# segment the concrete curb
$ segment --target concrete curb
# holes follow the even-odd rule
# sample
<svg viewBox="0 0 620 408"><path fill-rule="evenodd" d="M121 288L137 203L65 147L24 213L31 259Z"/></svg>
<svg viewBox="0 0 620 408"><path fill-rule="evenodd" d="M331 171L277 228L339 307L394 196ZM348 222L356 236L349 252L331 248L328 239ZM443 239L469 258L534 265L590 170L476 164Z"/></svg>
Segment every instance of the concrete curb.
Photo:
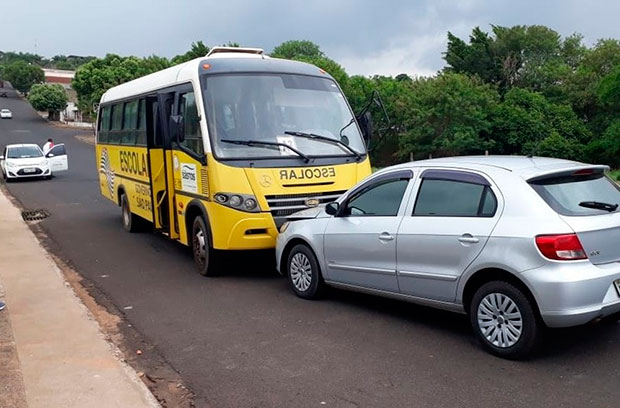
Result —
<svg viewBox="0 0 620 408"><path fill-rule="evenodd" d="M60 270L22 219L19 209L14 206L0 188L0 257L3 261L3 266L0 270L0 280L6 293L7 309L1 313L7 313L11 323L18 363L22 376L27 406L31 408L56 406L71 407L159 407L158 403L133 368L124 362L120 350L109 341L87 308L73 291Z"/></svg>

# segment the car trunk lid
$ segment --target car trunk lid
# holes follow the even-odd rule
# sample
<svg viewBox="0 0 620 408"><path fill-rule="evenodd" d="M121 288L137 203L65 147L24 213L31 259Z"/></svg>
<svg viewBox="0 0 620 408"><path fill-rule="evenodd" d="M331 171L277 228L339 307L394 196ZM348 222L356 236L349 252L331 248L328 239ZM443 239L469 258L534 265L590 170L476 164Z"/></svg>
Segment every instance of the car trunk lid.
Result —
<svg viewBox="0 0 620 408"><path fill-rule="evenodd" d="M620 209L617 205L620 201L620 187L604 175L605 166L582 167L564 170L560 172L541 175L528 180L529 184L577 235L587 256L593 264L602 264L614 262L620 262ZM592 202L599 203L598 208L592 208Z"/></svg>

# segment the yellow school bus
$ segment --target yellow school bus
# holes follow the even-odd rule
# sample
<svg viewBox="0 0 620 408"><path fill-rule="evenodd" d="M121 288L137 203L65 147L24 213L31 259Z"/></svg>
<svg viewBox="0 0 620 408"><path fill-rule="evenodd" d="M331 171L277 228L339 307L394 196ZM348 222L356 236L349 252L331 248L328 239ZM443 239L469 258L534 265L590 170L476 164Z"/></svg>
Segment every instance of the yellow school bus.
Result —
<svg viewBox="0 0 620 408"><path fill-rule="evenodd" d="M121 207L123 227L132 233L145 224L192 248L197 267L203 275L213 274L217 250L248 250L273 248L280 225L294 212L332 201L371 172L366 146L369 128L358 123L339 86L329 74L313 65L268 57L260 49L216 47L206 56L145 76L110 89L102 96L98 110L96 151L101 193Z"/></svg>

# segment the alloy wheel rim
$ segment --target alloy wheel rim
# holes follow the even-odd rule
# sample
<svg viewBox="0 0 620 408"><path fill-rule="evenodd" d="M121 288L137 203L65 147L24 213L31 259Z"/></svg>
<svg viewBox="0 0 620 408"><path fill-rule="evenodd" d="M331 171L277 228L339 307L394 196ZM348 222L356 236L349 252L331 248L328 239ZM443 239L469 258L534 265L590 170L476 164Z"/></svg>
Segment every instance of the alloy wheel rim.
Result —
<svg viewBox="0 0 620 408"><path fill-rule="evenodd" d="M200 263L201 265L205 265L206 253L204 234L202 228L198 227L194 236L194 254L196 258Z"/></svg>
<svg viewBox="0 0 620 408"><path fill-rule="evenodd" d="M477 315L479 329L488 342L497 347L502 348L508 348L513 346L518 342L522 335L523 327L523 321L521 313L516 303L507 295L500 293L492 293L485 296L478 306Z"/></svg>
<svg viewBox="0 0 620 408"><path fill-rule="evenodd" d="M295 288L300 291L305 292L310 286L312 278L312 268L310 262L308 258L305 254L301 253L296 253L292 258L290 264L290 271L291 279Z"/></svg>

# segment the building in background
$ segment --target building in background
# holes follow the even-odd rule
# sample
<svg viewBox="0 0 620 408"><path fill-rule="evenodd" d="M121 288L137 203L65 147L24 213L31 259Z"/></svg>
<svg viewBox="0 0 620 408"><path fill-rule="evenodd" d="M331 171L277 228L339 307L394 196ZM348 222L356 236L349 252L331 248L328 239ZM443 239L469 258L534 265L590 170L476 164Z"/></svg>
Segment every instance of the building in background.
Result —
<svg viewBox="0 0 620 408"><path fill-rule="evenodd" d="M57 69L43 68L45 79L45 83L54 84L59 84L63 86L67 94L68 100L68 104L65 110L60 112L60 121L65 123L72 122L78 123L83 121L82 114L77 107L77 95L71 86L71 82L75 76L75 71L69 70L61 70Z"/></svg>

